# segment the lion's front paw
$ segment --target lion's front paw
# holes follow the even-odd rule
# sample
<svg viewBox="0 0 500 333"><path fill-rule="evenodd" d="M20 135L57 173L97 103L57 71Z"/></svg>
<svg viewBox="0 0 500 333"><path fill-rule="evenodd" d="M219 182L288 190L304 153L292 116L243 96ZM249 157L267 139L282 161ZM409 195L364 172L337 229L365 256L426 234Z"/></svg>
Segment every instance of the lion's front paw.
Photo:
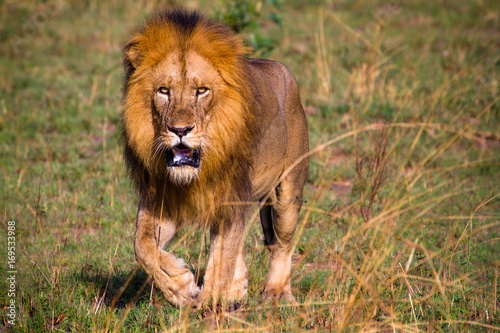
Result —
<svg viewBox="0 0 500 333"><path fill-rule="evenodd" d="M200 302L201 289L196 284L194 281L194 277L192 273L188 271L182 275L169 278L162 280L156 279L155 281L159 288L162 290L168 301L177 306L189 305L196 307Z"/></svg>
<svg viewBox="0 0 500 333"><path fill-rule="evenodd" d="M162 254L161 269L156 271L155 282L165 295L169 302L177 306L188 305L196 306L200 301L201 289L196 285L194 276L187 265L184 261L169 254Z"/></svg>

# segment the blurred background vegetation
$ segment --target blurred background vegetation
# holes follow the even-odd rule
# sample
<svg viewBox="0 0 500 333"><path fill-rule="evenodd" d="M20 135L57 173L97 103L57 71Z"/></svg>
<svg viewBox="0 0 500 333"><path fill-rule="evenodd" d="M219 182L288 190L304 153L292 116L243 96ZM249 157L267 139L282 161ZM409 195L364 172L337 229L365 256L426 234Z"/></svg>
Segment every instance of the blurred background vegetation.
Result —
<svg viewBox="0 0 500 333"><path fill-rule="evenodd" d="M500 10L495 0L448 1L316 0L217 1L5 0L0 3L0 220L4 229L0 234L0 257L6 258L6 222L16 220L17 278L17 326L10 327L5 316L9 298L1 291L2 329L23 332L65 331L200 331L213 328L229 331L496 331L500 325L499 271L500 235L500 107L498 89L500 65ZM292 286L298 305L259 303L268 261L255 211L250 218L245 255L250 275L249 296L239 311L216 318L204 311L182 311L169 306L136 265L133 246L137 200L124 171L119 140L122 79L121 48L150 12L164 7L195 9L232 27L254 50L253 56L282 61L297 77L310 128L311 170L305 190L305 201L297 231ZM186 259L200 279L208 249L200 246L203 233L188 229L173 241L173 253ZM0 265L0 290L7 290L7 265Z"/></svg>

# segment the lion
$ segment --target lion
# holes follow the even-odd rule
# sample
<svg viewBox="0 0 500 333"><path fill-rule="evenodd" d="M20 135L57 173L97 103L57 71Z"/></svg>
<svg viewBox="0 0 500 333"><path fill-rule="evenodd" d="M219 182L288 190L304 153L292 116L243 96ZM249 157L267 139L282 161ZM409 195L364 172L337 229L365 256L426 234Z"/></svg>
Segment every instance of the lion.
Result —
<svg viewBox="0 0 500 333"><path fill-rule="evenodd" d="M269 273L262 295L263 300L283 298L293 300L290 281L291 271L292 243L309 167L307 122L300 99L298 84L289 70L279 62L248 58L248 48L226 27L207 19L199 13L176 10L154 13L123 48L125 79L122 114L125 163L140 199L136 221L135 248L136 260L172 304L176 306L188 305L197 306L212 298L217 302L238 300L246 296L248 281L243 250L247 214L253 204L259 204L265 245L270 249ZM210 234L210 250L202 287L198 286L187 264L164 249L180 228L187 225L206 227Z"/></svg>

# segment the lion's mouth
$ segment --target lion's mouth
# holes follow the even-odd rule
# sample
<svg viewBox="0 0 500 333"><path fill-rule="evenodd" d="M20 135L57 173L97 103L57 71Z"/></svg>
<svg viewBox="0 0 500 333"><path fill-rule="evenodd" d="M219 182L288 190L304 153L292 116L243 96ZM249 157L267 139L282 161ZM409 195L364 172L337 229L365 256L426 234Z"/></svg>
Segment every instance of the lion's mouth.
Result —
<svg viewBox="0 0 500 333"><path fill-rule="evenodd" d="M193 149L188 147L182 143L166 151L167 165L168 167L187 166L191 166L195 168L198 168L200 164L200 148Z"/></svg>

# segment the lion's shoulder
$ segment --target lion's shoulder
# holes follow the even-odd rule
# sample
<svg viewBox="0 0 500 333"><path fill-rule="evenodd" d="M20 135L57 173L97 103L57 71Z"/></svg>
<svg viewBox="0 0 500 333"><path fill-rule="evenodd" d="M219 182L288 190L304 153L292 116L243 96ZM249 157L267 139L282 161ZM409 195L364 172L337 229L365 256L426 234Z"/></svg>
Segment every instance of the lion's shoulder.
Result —
<svg viewBox="0 0 500 333"><path fill-rule="evenodd" d="M278 61L262 59L254 58L248 58L247 61L250 66L267 80L269 81L276 91L289 90L293 88L298 86L297 82L291 71L285 65Z"/></svg>
<svg viewBox="0 0 500 333"><path fill-rule="evenodd" d="M293 74L291 72L285 65L278 61L264 59L254 58L248 58L247 61L249 65L261 72L270 77L274 77L278 76L281 80L290 80L290 79L294 80Z"/></svg>

